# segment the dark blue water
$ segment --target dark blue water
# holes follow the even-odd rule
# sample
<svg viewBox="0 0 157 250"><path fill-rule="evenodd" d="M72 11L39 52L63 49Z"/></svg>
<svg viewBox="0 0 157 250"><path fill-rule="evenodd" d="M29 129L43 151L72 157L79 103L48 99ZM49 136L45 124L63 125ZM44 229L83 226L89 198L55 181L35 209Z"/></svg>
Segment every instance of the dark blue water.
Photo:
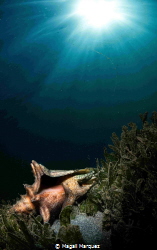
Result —
<svg viewBox="0 0 157 250"><path fill-rule="evenodd" d="M150 112L157 110L157 14L157 3L151 0L119 1L121 10L124 15L124 19L114 21L103 27L96 28L87 25L87 21L76 13L76 4L80 1L63 0L57 1L23 0L1 1L0 20L1 29L0 36L0 48L1 52L0 61L0 149L1 158L0 165L3 178L1 196L5 198L14 197L24 182L30 182L31 174L29 165L32 159L52 169L70 169L90 167L94 167L96 158L103 158L103 149L111 142L110 135L114 132L120 135L122 126L135 121L140 127L139 113ZM10 192L10 188L16 183L14 191Z"/></svg>

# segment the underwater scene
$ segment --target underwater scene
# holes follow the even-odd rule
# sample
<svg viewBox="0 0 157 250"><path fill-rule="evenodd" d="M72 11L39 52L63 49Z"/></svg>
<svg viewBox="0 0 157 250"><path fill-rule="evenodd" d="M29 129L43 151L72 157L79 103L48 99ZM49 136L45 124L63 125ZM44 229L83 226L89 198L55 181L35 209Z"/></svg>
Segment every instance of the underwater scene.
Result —
<svg viewBox="0 0 157 250"><path fill-rule="evenodd" d="M112 250L116 249L127 250L147 248L151 249L156 243L157 221L157 2L153 0L12 0L0 0L0 144L0 250L79 249L83 248Z"/></svg>

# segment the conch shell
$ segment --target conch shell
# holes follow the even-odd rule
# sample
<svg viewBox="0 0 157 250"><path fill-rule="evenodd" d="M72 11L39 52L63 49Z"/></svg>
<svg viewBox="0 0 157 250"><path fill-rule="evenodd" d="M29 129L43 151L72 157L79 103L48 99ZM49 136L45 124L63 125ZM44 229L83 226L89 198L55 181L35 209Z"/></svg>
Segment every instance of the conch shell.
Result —
<svg viewBox="0 0 157 250"><path fill-rule="evenodd" d="M21 199L14 205L12 206L11 210L12 212L23 213L29 214L30 212L35 211L41 214L44 222L53 222L59 214L63 208L74 203L79 197L83 195L92 187L95 182L94 171L91 169L69 170L65 171L66 170L48 170L47 168L33 160L31 165L35 179L33 185L24 184L26 191L26 195L21 195Z"/></svg>

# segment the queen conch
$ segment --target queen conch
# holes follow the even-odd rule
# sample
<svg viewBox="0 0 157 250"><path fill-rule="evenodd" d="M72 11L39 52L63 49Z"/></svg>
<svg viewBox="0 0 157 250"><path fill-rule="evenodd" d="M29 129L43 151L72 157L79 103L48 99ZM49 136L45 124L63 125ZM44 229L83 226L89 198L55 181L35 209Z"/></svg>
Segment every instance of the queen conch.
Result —
<svg viewBox="0 0 157 250"><path fill-rule="evenodd" d="M26 195L21 195L21 199L17 203L12 206L11 211L19 213L24 213L28 214L34 211L38 213L42 216L44 222L53 222L60 213L63 208L69 205L73 205L76 200L83 195L92 187L95 182L95 178L93 169L87 169L89 168L77 170L50 170L33 160L32 161L31 165L35 180L32 185L23 184L26 190Z"/></svg>

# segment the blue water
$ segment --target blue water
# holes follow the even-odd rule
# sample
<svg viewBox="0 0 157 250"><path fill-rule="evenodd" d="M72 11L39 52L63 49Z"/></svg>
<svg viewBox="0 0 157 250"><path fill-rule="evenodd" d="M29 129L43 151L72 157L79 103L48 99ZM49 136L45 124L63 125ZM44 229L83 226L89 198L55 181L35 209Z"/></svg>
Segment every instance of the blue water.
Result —
<svg viewBox="0 0 157 250"><path fill-rule="evenodd" d="M96 158L103 158L103 149L111 142L110 135L114 132L120 135L122 126L134 121L140 126L139 113L150 112L157 110L157 12L157 1L131 0L119 0L120 4L126 20L113 22L105 27L101 28L93 28L88 26L85 20L75 13L77 1L65 0L40 1L12 0L1 1L0 8L0 31L0 48L1 52L0 61L0 139L1 165L3 176L7 178L8 183L12 183L12 174L18 183L28 182L27 176L30 172L29 165L32 159L52 169L64 169L94 167ZM9 189L1 194L9 197Z"/></svg>

